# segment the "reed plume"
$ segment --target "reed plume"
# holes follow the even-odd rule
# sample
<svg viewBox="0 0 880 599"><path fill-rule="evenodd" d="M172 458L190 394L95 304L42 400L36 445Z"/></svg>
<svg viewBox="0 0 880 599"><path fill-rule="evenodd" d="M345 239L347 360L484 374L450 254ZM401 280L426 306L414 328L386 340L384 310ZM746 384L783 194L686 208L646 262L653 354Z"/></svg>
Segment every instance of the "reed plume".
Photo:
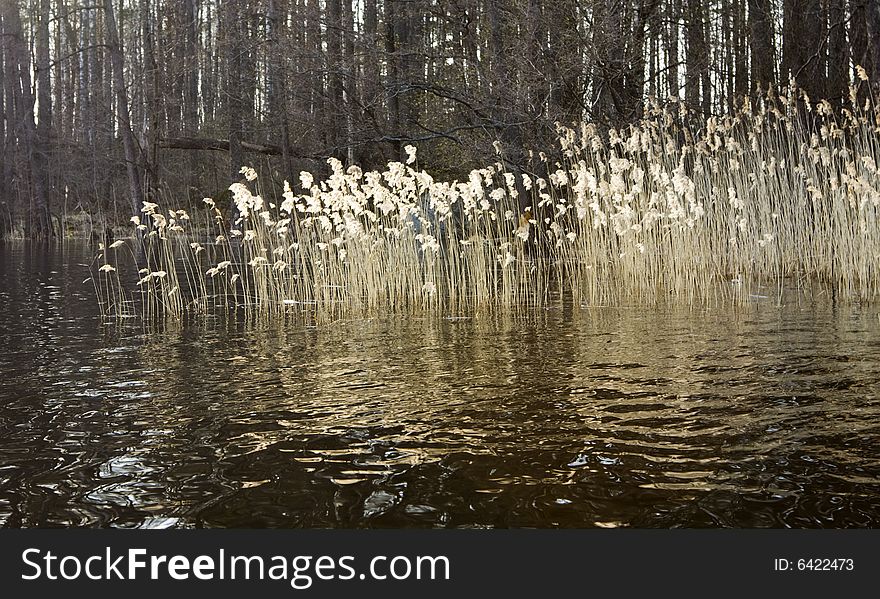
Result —
<svg viewBox="0 0 880 599"><path fill-rule="evenodd" d="M217 308L243 307L251 313L266 316L304 310L327 316L421 309L457 312L540 304L557 292L570 293L580 304L741 301L760 287L794 285L806 290L817 284L856 301L872 300L878 296L880 185L878 162L880 121L871 101L836 110L826 101L813 103L792 85L786 94L746 100L728 116L699 118L678 102L646 104L642 120L622 130L602 132L588 122L576 128L559 126L559 160L537 153L531 172L509 172L500 161L469 173L466 179L440 182L418 167L415 147L406 147L407 161L389 163L384 171L366 172L329 158L330 175L321 181L304 171L296 184L286 183L279 205L264 200L256 172L243 167L244 181L230 186L238 218L228 226L211 198L193 219L185 210L164 211L145 201L141 218L132 219L144 238L138 286L145 314L178 317ZM119 301L113 293L98 293L103 302Z"/></svg>

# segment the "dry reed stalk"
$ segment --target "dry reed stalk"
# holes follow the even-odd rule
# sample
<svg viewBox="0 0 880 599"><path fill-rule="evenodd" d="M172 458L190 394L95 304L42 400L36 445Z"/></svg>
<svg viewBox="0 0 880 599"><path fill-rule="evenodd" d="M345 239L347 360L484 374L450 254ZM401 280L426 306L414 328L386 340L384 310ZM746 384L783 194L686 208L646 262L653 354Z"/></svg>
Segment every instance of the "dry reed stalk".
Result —
<svg viewBox="0 0 880 599"><path fill-rule="evenodd" d="M212 199L205 199L204 223L194 225L185 210L162 212L156 204L144 203L143 220L133 219L145 238L140 282L143 311L149 317L173 317L219 308L241 307L259 317L306 311L322 318L400 310L431 310L451 313L542 304L553 289L569 293L580 304L744 301L761 286L818 283L855 300L873 300L878 294L880 186L878 116L871 103L835 112L827 102L810 103L792 86L787 94L745 101L737 111L721 118L698 119L681 103L647 104L644 119L625 130L601 134L591 125L558 129L562 157L557 163L540 154L541 173L513 175L497 163L471 172L465 181L440 182L415 167L415 148L408 148L407 163L391 162L383 172L366 172L330 158L331 175L321 182L301 172L297 193L287 182L280 205L264 201L254 169L242 168L246 181L230 187L240 217L227 227ZM125 301L125 291L107 263L95 281L99 299L106 308Z"/></svg>

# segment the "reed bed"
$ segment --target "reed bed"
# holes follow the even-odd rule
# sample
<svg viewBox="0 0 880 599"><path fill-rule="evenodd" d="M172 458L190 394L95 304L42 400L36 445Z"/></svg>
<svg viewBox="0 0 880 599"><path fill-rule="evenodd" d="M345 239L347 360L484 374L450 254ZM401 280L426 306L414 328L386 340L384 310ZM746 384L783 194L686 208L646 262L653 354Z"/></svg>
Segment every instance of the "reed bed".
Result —
<svg viewBox="0 0 880 599"><path fill-rule="evenodd" d="M230 224L210 197L199 210L165 210L147 201L133 223L138 233L130 251L139 269L137 280L127 286L105 250L96 258L94 278L99 299L107 314L129 314L131 286L146 317L178 318L215 309L240 308L260 317L299 311L329 317L403 310L437 310L450 313L541 304L562 292L581 304L742 302L761 289L797 286L833 291L840 298L863 301L877 299L880 261L880 182L878 164L880 121L872 99L858 106L854 87L849 108L834 109L827 101L814 102L791 86L786 93L748 100L728 116L699 118L677 102L647 104L642 120L626 129L601 132L588 122L575 129L559 126L558 161L539 153L532 155L533 172L510 171L500 150L495 163L470 172L466 180L438 181L419 167L415 149L407 146L407 159L370 173L330 158L330 176L320 181L304 171L275 203L264 198L256 172L243 167L243 180L230 186L237 214Z"/></svg>

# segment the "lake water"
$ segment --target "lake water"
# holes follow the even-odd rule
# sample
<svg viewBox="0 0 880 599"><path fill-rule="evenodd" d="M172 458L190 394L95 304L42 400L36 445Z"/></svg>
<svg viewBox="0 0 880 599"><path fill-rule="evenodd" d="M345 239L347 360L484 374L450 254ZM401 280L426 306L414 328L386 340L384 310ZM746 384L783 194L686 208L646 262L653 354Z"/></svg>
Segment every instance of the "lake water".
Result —
<svg viewBox="0 0 880 599"><path fill-rule="evenodd" d="M448 314L341 321L313 326L299 321L256 325L219 318L147 334L138 322L102 323L85 266L92 254L82 246L59 250L6 244L0 250L0 526L229 527L863 527L877 524L880 512L880 306L836 305L829 300L758 298L752 305L714 309L557 306L477 318Z"/></svg>

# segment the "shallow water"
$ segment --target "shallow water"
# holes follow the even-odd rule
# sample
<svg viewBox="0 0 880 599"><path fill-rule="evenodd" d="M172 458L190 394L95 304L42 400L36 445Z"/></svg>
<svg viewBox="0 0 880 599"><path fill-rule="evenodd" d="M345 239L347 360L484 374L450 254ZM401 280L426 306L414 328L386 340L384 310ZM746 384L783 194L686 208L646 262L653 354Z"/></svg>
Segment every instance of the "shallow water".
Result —
<svg viewBox="0 0 880 599"><path fill-rule="evenodd" d="M760 299L748 307L703 309L584 308L561 304L516 315L403 317L337 322L316 326L290 322L264 326L215 320L145 336L140 324L102 324L85 266L91 256L82 248L48 252L23 245L0 246L0 516L4 526L233 527L872 527L880 516L880 326L877 306L836 306L829 301Z"/></svg>

